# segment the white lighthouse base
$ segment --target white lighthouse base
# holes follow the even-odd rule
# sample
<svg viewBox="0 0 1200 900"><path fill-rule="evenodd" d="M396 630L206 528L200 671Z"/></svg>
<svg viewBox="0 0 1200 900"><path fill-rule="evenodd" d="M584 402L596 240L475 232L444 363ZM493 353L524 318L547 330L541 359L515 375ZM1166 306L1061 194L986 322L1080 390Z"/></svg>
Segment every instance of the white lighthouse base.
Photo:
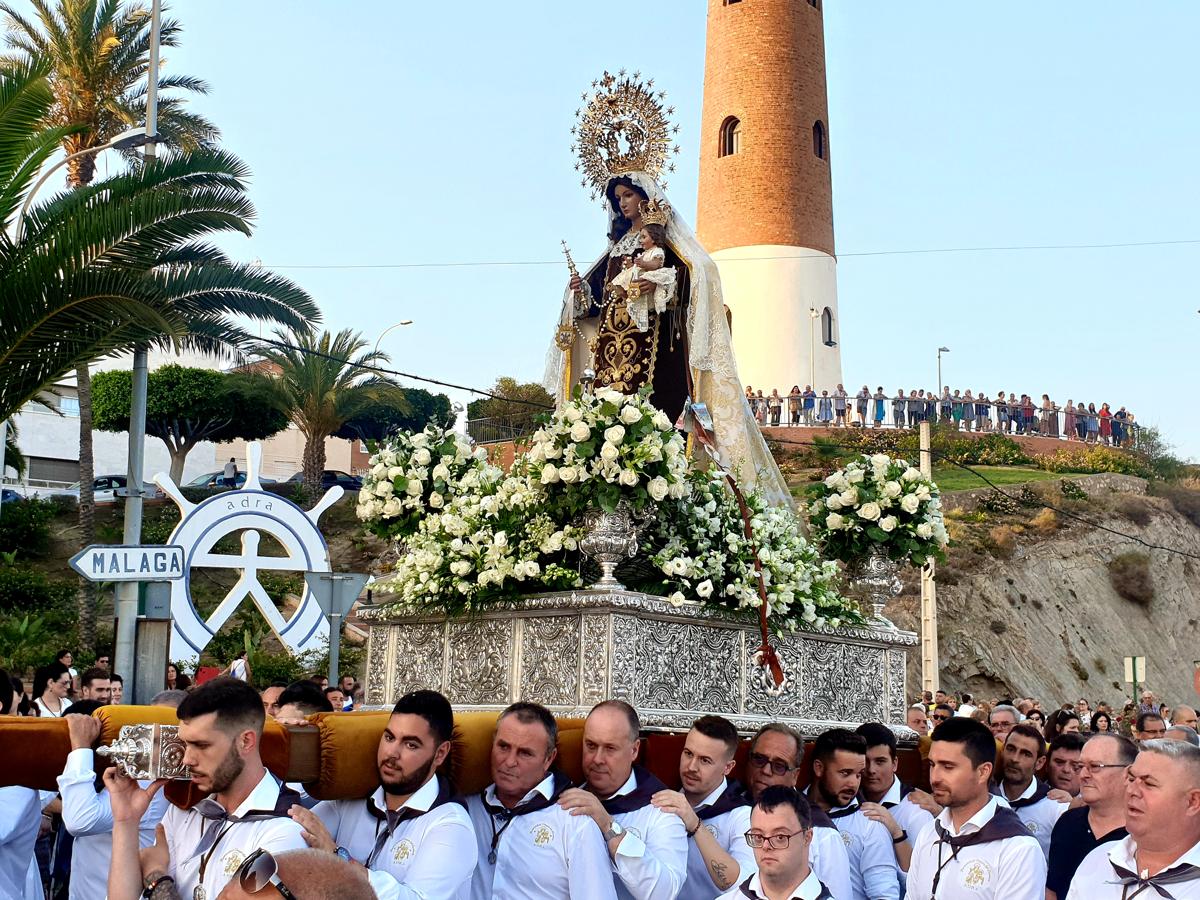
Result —
<svg viewBox="0 0 1200 900"><path fill-rule="evenodd" d="M742 384L768 395L775 388L784 396L793 385L812 384L819 397L821 390L833 391L843 380L840 355L840 322L837 303L835 258L818 250L780 245L760 245L725 249L712 254L720 272L725 302L732 314L733 345ZM827 308L832 318L832 346L827 345L822 315Z"/></svg>

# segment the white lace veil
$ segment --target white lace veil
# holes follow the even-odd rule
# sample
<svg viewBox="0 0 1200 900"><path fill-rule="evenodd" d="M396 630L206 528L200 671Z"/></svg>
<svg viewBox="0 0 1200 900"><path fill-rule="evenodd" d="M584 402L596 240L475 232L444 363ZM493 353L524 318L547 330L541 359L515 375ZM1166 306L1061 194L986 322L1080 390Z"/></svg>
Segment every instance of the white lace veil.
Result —
<svg viewBox="0 0 1200 900"><path fill-rule="evenodd" d="M665 232L671 249L689 266L690 292L687 320L689 362L695 400L704 402L712 415L716 441L722 465L732 471L743 489L759 489L770 503L791 506L792 497L747 402L737 373L717 266L674 206ZM553 342L548 353L544 385L562 403L564 354ZM660 186L647 173L635 172L627 175L650 199L667 200ZM572 322L574 299L569 287L565 292L558 325ZM610 232L617 213L607 203ZM596 262L603 263L609 255L612 242Z"/></svg>

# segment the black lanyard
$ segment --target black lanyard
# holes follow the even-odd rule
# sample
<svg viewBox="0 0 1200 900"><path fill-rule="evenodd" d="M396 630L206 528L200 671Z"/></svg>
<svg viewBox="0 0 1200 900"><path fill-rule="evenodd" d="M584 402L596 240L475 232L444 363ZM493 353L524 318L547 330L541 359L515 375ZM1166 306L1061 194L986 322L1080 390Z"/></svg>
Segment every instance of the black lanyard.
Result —
<svg viewBox="0 0 1200 900"><path fill-rule="evenodd" d="M233 821L229 821L219 832L212 845L206 853L201 856L198 879L198 884L202 885L205 875L207 864L225 834L237 823ZM201 839L203 841L203 831Z"/></svg>
<svg viewBox="0 0 1200 900"><path fill-rule="evenodd" d="M494 813L489 810L489 820L491 825L492 835L490 850L488 857L489 864L495 865L497 860L497 850L501 836L512 823L516 816L510 811L506 810L500 813ZM504 825L497 830L496 825L496 820L497 816L505 820Z"/></svg>

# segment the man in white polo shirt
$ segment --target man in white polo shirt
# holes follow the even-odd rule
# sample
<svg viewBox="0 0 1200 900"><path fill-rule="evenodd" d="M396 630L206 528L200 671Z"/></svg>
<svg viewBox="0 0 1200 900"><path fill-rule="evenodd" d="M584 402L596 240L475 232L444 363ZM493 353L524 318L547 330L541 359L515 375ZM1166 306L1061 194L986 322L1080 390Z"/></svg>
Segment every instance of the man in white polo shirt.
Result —
<svg viewBox="0 0 1200 900"><path fill-rule="evenodd" d="M767 788L773 786L796 787L801 768L804 741L799 732L782 723L769 723L760 728L752 739L747 764L747 780L753 800L757 800ZM808 805L812 828L810 841L807 848L809 865L834 898L852 897L848 855L845 844L832 819L820 808Z"/></svg>
<svg viewBox="0 0 1200 900"><path fill-rule="evenodd" d="M634 766L640 747L640 721L634 708L621 700L609 700L596 705L586 719L583 744L583 768L587 780L583 788L564 791L558 802L565 810L591 818L607 842L618 897L629 900L674 900L686 880L688 853L687 836L681 819L652 806L651 797L667 787L644 768Z"/></svg>
<svg viewBox="0 0 1200 900"><path fill-rule="evenodd" d="M380 785L366 800L322 801L309 810L298 804L290 809L290 816L304 827L308 845L359 863L368 869L370 882L380 900L453 900L470 880L477 860L476 834L465 806L455 801L452 785L437 772L452 750L453 712L449 701L438 692L423 690L405 694L395 705L379 742L376 762Z"/></svg>
<svg viewBox="0 0 1200 900"><path fill-rule="evenodd" d="M558 900L567 896L616 900L608 853L601 835L589 818L573 816L556 803L570 780L552 769L557 753L557 724L549 711L536 703L518 702L508 707L498 719L491 750L492 785L468 799L468 807L475 831L478 859L470 885L470 900Z"/></svg>
<svg viewBox="0 0 1200 900"><path fill-rule="evenodd" d="M753 847L758 871L721 896L721 900L773 900L778 897L793 900L836 900L810 867L808 854L812 833L809 803L794 788L776 785L766 788L756 801L751 816L751 826L745 836L746 843Z"/></svg>
<svg viewBox="0 0 1200 900"><path fill-rule="evenodd" d="M1121 840L1100 845L1087 855L1076 871L1065 900L1164 900L1197 900L1200 896L1200 748L1178 741L1152 740L1141 743L1139 754L1127 771L1125 826L1129 835Z"/></svg>
<svg viewBox="0 0 1200 900"><path fill-rule="evenodd" d="M809 803L825 811L840 832L849 856L852 896L846 900L899 900L899 879L893 846L893 839L884 825L867 817L863 812L858 796L866 763L866 739L848 729L829 729L818 736L812 748L813 780L808 791Z"/></svg>
<svg viewBox="0 0 1200 900"><path fill-rule="evenodd" d="M1069 805L1049 798L1050 785L1037 779L1034 774L1046 761L1046 746L1041 733L1029 723L1019 723L1011 728L1005 738L1002 754L1003 770L998 787L1001 794L1038 842L1048 860L1051 834L1058 819Z"/></svg>
<svg viewBox="0 0 1200 900"><path fill-rule="evenodd" d="M734 725L720 716L708 715L697 720L687 735L679 764L682 792L666 790L656 793L651 800L654 806L680 818L690 839L688 853L687 879L679 895L684 900L710 900L749 877L755 870L754 854L744 838L750 824L751 803L741 784L728 778L734 767L739 738Z"/></svg>
<svg viewBox="0 0 1200 900"><path fill-rule="evenodd" d="M1038 843L1014 812L1006 807L988 790L995 762L995 741L988 727L970 718L953 717L934 728L930 752L930 780L934 800L943 807L942 812L915 837L906 888L908 900L1045 900L1046 861Z"/></svg>
<svg viewBox="0 0 1200 900"><path fill-rule="evenodd" d="M103 776L111 797L114 824L108 900L132 900L172 882L180 896L194 900L215 900L237 872L244 859L258 849L274 852L306 848L300 825L289 818L286 812L299 798L263 766L260 750L265 713L258 693L244 681L220 676L191 691L178 707L179 737L185 747L182 763L190 767L194 786L210 795L187 811L169 805L153 845L138 853L138 824L155 793L166 783L160 780L144 790L110 766Z"/></svg>

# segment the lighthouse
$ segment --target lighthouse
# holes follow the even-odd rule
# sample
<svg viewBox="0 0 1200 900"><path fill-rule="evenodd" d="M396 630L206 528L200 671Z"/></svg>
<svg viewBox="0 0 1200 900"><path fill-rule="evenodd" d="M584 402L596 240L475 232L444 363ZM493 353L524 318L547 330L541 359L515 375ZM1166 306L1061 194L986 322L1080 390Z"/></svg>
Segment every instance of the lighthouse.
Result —
<svg viewBox="0 0 1200 900"><path fill-rule="evenodd" d="M742 383L767 392L776 387L783 395L795 384L831 391L842 381L831 187L831 157L821 0L708 0L697 229L699 238L718 265L731 324L734 349Z"/></svg>

